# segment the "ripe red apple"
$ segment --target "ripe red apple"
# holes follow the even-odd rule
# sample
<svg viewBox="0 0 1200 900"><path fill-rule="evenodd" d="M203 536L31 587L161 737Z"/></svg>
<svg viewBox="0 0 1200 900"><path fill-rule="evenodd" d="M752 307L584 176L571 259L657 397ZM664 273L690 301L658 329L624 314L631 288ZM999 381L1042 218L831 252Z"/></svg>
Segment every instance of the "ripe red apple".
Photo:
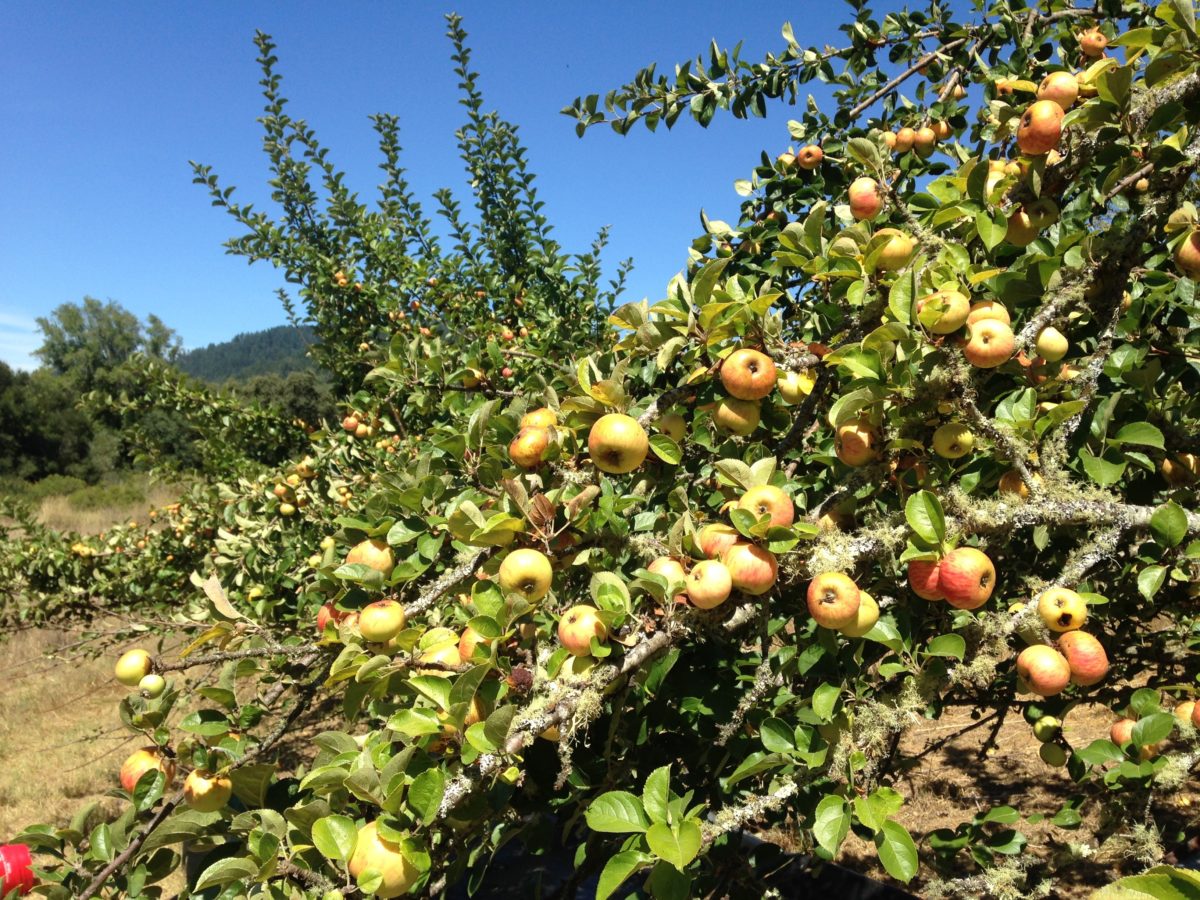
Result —
<svg viewBox="0 0 1200 900"><path fill-rule="evenodd" d="M729 397L720 399L713 414L713 421L719 427L736 435L746 436L752 433L758 426L761 416L761 401L752 401Z"/></svg>
<svg viewBox="0 0 1200 900"><path fill-rule="evenodd" d="M355 415L348 415L342 419L342 426L343 430L354 435L361 424Z"/></svg>
<svg viewBox="0 0 1200 900"><path fill-rule="evenodd" d="M769 356L757 350L745 348L733 352L723 361L720 371L721 380L726 390L731 396L743 400L758 400L766 396L774 389L777 378L776 366Z"/></svg>
<svg viewBox="0 0 1200 900"><path fill-rule="evenodd" d="M814 144L808 144L799 151L796 156L796 161L802 169L809 170L815 170L821 163L824 156L822 148Z"/></svg>
<svg viewBox="0 0 1200 900"><path fill-rule="evenodd" d="M1017 133L1017 142L1022 153L1029 156L1043 155L1057 148L1061 137L1064 108L1052 100L1037 100L1026 109L1019 122Z"/></svg>
<svg viewBox="0 0 1200 900"><path fill-rule="evenodd" d="M857 179L849 186L848 193L849 205L852 216L859 221L873 219L878 215L882 208L883 202L878 183L872 178L863 176ZM899 133L896 147L899 151Z"/></svg>
<svg viewBox="0 0 1200 900"><path fill-rule="evenodd" d="M919 597L931 601L939 601L944 600L945 596L939 585L939 568L940 560L912 560L908 563L907 572L907 577L910 587Z"/></svg>
<svg viewBox="0 0 1200 900"><path fill-rule="evenodd" d="M1090 59L1097 59L1103 56L1108 43L1108 38L1097 28L1092 28L1080 34L1078 39L1082 53Z"/></svg>
<svg viewBox="0 0 1200 900"><path fill-rule="evenodd" d="M400 844L385 839L379 835L376 821L365 825L359 830L354 850L348 865L350 876L356 878L367 869L379 872L383 877L379 887L375 888L374 896L386 900L400 896L408 892L422 874L404 855Z"/></svg>
<svg viewBox="0 0 1200 900"><path fill-rule="evenodd" d="M197 769L189 773L184 784L184 800L189 807L200 812L215 812L225 807L232 795L232 780L224 775L212 775Z"/></svg>
<svg viewBox="0 0 1200 900"><path fill-rule="evenodd" d="M1015 337L1010 326L997 319L981 319L968 326L968 341L963 350L964 355L971 364L981 368L995 368L1005 363L1011 358L1015 348Z"/></svg>
<svg viewBox="0 0 1200 900"><path fill-rule="evenodd" d="M1044 591L1038 598L1038 614L1048 629L1057 632L1067 632L1080 628L1087 620L1087 603L1079 594L1072 590L1062 587L1054 587Z"/></svg>
<svg viewBox="0 0 1200 900"><path fill-rule="evenodd" d="M370 603L360 611L358 625L360 633L365 640L374 643L385 643L400 633L405 628L406 618L404 607L398 602L388 598Z"/></svg>
<svg viewBox="0 0 1200 900"><path fill-rule="evenodd" d="M637 420L627 415L612 413L603 416L593 424L589 434L588 444L591 457L597 468L610 474L625 474L637 469L644 461L649 449L648 436Z"/></svg>
<svg viewBox="0 0 1200 900"><path fill-rule="evenodd" d="M697 545L704 556L710 559L716 559L723 555L726 550L736 544L740 539L739 533L731 526L721 523L713 523L703 527L697 535Z"/></svg>
<svg viewBox="0 0 1200 900"><path fill-rule="evenodd" d="M1071 679L1071 670L1067 659L1052 647L1042 644L1034 644L1024 649L1016 659L1016 669L1020 682L1023 688L1045 697L1056 695L1066 688Z"/></svg>
<svg viewBox="0 0 1200 900"><path fill-rule="evenodd" d="M166 785L170 785L173 780L175 772L175 766L174 761L164 756L158 747L151 746L137 750L126 759L120 769L119 778L122 788L131 794L139 780L145 773L155 769L162 771L165 777Z"/></svg>
<svg viewBox="0 0 1200 900"><path fill-rule="evenodd" d="M511 460L521 468L529 470L536 468L541 462L543 454L549 445L550 435L547 427L537 426L527 426L521 428L509 444L508 451Z"/></svg>
<svg viewBox="0 0 1200 900"><path fill-rule="evenodd" d="M693 605L701 609L712 609L722 604L728 599L733 587L732 576L724 564L716 559L708 559L697 563L688 575L687 586L687 595Z"/></svg>
<svg viewBox="0 0 1200 900"><path fill-rule="evenodd" d="M361 542L352 548L348 553L345 559L346 564L362 564L382 574L385 579L392 573L394 566L394 558L390 547L385 541L377 539L370 539Z"/></svg>
<svg viewBox="0 0 1200 900"><path fill-rule="evenodd" d="M498 574L498 581L504 591L510 593L520 593L529 603L536 603L547 595L551 587L553 572L549 558L539 551L531 548L520 548L509 553L502 562Z"/></svg>
<svg viewBox="0 0 1200 900"><path fill-rule="evenodd" d="M1106 675L1109 669L1109 662L1102 644L1092 635L1082 631L1071 631L1062 635L1058 642L1058 648L1067 660L1071 671L1071 679L1076 685L1089 686L1099 683Z"/></svg>
<svg viewBox="0 0 1200 900"><path fill-rule="evenodd" d="M861 417L844 423L837 428L835 439L835 452L841 462L852 467L858 467L868 464L877 458L878 452L876 445L879 439L868 418Z"/></svg>
<svg viewBox="0 0 1200 900"><path fill-rule="evenodd" d="M995 584L995 568L989 556L974 547L959 547L946 554L938 566L938 587L949 604L960 609L975 609L981 606L991 597Z"/></svg>
<svg viewBox="0 0 1200 900"><path fill-rule="evenodd" d="M737 508L748 510L758 517L769 515L771 526L788 527L794 523L795 507L791 497L778 487L771 485L762 485L751 488L742 495L737 504Z"/></svg>
<svg viewBox="0 0 1200 900"><path fill-rule="evenodd" d="M318 634L323 634L327 624L332 623L336 624L341 622L345 618L346 613L336 609L332 601L327 601L318 611L316 621Z"/></svg>
<svg viewBox="0 0 1200 900"><path fill-rule="evenodd" d="M761 595L767 592L776 582L778 570L777 561L774 554L754 544L738 542L726 550L720 559L728 570L735 588L751 595Z"/></svg>
<svg viewBox="0 0 1200 900"><path fill-rule="evenodd" d="M1177 267L1187 276L1195 280L1200 280L1200 229L1194 229L1177 248L1174 254L1174 260Z"/></svg>
<svg viewBox="0 0 1200 900"><path fill-rule="evenodd" d="M811 615L818 625L832 629L842 629L856 622L861 604L861 592L853 580L846 574L839 572L826 572L817 576L810 582L807 592L807 604Z"/></svg>
<svg viewBox="0 0 1200 900"><path fill-rule="evenodd" d="M123 653L115 665L114 672L117 679L121 684L130 687L136 687L144 677L152 671L153 667L152 659L149 653L142 649L132 649Z"/></svg>
<svg viewBox="0 0 1200 900"><path fill-rule="evenodd" d="M590 643L593 636L602 642L608 637L608 630L596 609L587 605L578 605L568 609L559 622L558 635L560 643L574 656L584 656L590 654Z"/></svg>

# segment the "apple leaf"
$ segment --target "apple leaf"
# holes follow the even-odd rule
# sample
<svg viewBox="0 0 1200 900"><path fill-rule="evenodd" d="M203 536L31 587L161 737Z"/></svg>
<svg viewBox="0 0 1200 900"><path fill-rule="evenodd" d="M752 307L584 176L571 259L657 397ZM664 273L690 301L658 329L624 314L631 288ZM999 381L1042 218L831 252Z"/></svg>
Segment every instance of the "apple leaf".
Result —
<svg viewBox="0 0 1200 900"><path fill-rule="evenodd" d="M792 752L796 749L793 730L784 720L777 718L768 718L761 725L759 729L759 737L765 749L773 753L787 753Z"/></svg>
<svg viewBox="0 0 1200 900"><path fill-rule="evenodd" d="M1140 572L1137 579L1138 591L1148 600L1152 600L1164 583L1167 572L1165 566L1148 566Z"/></svg>
<svg viewBox="0 0 1200 900"><path fill-rule="evenodd" d="M646 840L651 851L662 859L681 871L697 856L702 844L701 828L693 821L687 820L672 826L662 823L653 824L646 832Z"/></svg>
<svg viewBox="0 0 1200 900"><path fill-rule="evenodd" d="M656 456L663 461L670 465L678 465L682 458L682 452L678 444L670 436L663 434L656 434L650 437L650 446Z"/></svg>
<svg viewBox="0 0 1200 900"><path fill-rule="evenodd" d="M922 490L910 496L905 506L905 518L912 529L926 544L935 545L942 543L945 536L945 522L943 509L937 496L930 491Z"/></svg>
<svg viewBox="0 0 1200 900"><path fill-rule="evenodd" d="M669 784L670 780L670 766L664 766L655 770L647 777L642 794L642 806L652 823L666 823L668 819L667 813L670 800Z"/></svg>
<svg viewBox="0 0 1200 900"><path fill-rule="evenodd" d="M827 852L831 857L835 855L849 830L851 818L849 809L844 799L836 794L831 794L826 796L818 803L814 814L813 835L819 846Z"/></svg>
<svg viewBox="0 0 1200 900"><path fill-rule="evenodd" d="M1157 508L1150 518L1150 527L1159 542L1168 547L1176 547L1187 534L1188 526L1186 512L1172 500Z"/></svg>
<svg viewBox="0 0 1200 900"><path fill-rule="evenodd" d="M311 835L313 844L326 859L341 862L349 860L354 851L357 838L357 827L353 819L340 815L330 815L319 819L312 824ZM440 777L440 773L437 769L428 771L422 775L429 775L431 771Z"/></svg>
<svg viewBox="0 0 1200 900"><path fill-rule="evenodd" d="M599 877L596 893L596 900L606 900L638 869L652 862L653 858L648 854L634 850L625 850L614 855L607 861Z"/></svg>
<svg viewBox="0 0 1200 900"><path fill-rule="evenodd" d="M965 657L966 645L965 640L960 634L946 634L933 638L928 644L925 651L928 656L949 657L961 660Z"/></svg>
<svg viewBox="0 0 1200 900"><path fill-rule="evenodd" d="M880 861L890 876L907 883L914 877L918 868L918 854L916 846L907 830L897 822L889 820L884 822L881 830L876 836L875 840Z"/></svg>
<svg viewBox="0 0 1200 900"><path fill-rule="evenodd" d="M648 824L641 802L635 795L624 791L611 791L600 796L589 805L585 815L588 826L594 831L609 833L622 833L645 832Z"/></svg>
<svg viewBox="0 0 1200 900"><path fill-rule="evenodd" d="M1137 747L1151 745L1163 740L1170 735L1175 725L1175 718L1173 714L1165 712L1156 712L1139 720L1133 727L1131 735L1131 743Z"/></svg>
<svg viewBox="0 0 1200 900"><path fill-rule="evenodd" d="M1160 429L1150 423L1142 422L1125 424L1115 435L1107 440L1112 444L1124 444L1129 443L1153 447L1159 449L1164 449L1164 437Z"/></svg>

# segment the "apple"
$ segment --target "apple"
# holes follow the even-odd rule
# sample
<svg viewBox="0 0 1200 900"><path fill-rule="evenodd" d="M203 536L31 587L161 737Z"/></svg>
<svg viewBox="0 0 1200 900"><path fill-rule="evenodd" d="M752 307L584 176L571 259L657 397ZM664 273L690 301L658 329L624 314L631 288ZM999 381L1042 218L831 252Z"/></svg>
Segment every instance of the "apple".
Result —
<svg viewBox="0 0 1200 900"><path fill-rule="evenodd" d="M385 900L406 894L422 874L404 855L400 844L379 836L377 822L371 822L359 829L353 852L348 864L349 875L356 880L364 871L371 870L382 874L382 881L372 895Z"/></svg>
<svg viewBox="0 0 1200 900"><path fill-rule="evenodd" d="M550 435L547 427L537 426L527 426L521 428L509 444L508 451L511 460L519 467L528 470L536 468L540 464L544 452L549 445Z"/></svg>
<svg viewBox="0 0 1200 900"><path fill-rule="evenodd" d="M898 153L905 153L912 149L915 143L916 133L911 127L905 126L897 130L895 134L895 141L894 150Z"/></svg>
<svg viewBox="0 0 1200 900"><path fill-rule="evenodd" d="M200 812L215 812L225 807L232 795L232 780L225 776L208 774L197 769L189 773L185 781L183 791L185 801L188 806Z"/></svg>
<svg viewBox="0 0 1200 900"><path fill-rule="evenodd" d="M1042 230L1053 225L1059 221L1061 211L1057 203L1048 197L1041 197L1024 206L1027 216L1035 229Z"/></svg>
<svg viewBox="0 0 1200 900"><path fill-rule="evenodd" d="M1054 587L1043 592L1038 599L1038 614L1047 628L1056 632L1066 632L1080 628L1087 621L1087 603L1076 591L1061 587Z"/></svg>
<svg viewBox="0 0 1200 900"><path fill-rule="evenodd" d="M946 423L935 430L932 440L933 450L941 457L947 459L958 459L972 452L975 440L972 432L965 426L960 423Z"/></svg>
<svg viewBox="0 0 1200 900"><path fill-rule="evenodd" d="M1020 499L1027 499L1030 495L1030 490L1017 470L1011 468L1000 477L998 488L1001 494ZM1035 475L1033 480L1040 481L1039 477Z"/></svg>
<svg viewBox="0 0 1200 900"><path fill-rule="evenodd" d="M166 682L162 675L155 673L150 673L143 677L139 682L137 687L141 694L147 698L154 699L160 696L166 690Z"/></svg>
<svg viewBox="0 0 1200 900"><path fill-rule="evenodd" d="M736 435L746 436L752 433L758 426L761 416L761 405L760 401L743 400L727 396L718 402L713 415L713 421L719 427Z"/></svg>
<svg viewBox="0 0 1200 900"><path fill-rule="evenodd" d="M915 247L914 241L906 234L896 228L884 228L877 231L876 236L884 236L888 238L876 260L876 268L881 271L896 271L906 266L912 257Z"/></svg>
<svg viewBox="0 0 1200 900"><path fill-rule="evenodd" d="M152 671L153 666L152 659L149 653L142 649L132 649L122 654L115 665L114 672L117 679L120 683L129 687L137 687L141 680Z"/></svg>
<svg viewBox="0 0 1200 900"><path fill-rule="evenodd" d="M702 554L709 559L716 559L723 555L725 551L740 540L740 534L732 527L722 523L713 523L703 527L697 535L696 543Z"/></svg>
<svg viewBox="0 0 1200 900"><path fill-rule="evenodd" d="M931 601L940 601L945 599L945 595L940 587L940 560L910 560L907 567L907 578L910 588L921 598Z"/></svg>
<svg viewBox="0 0 1200 900"><path fill-rule="evenodd" d="M360 633L365 640L374 643L386 643L401 632L405 628L406 618L404 607L398 602L388 598L370 603L360 611L358 625Z"/></svg>
<svg viewBox="0 0 1200 900"><path fill-rule="evenodd" d="M687 582L687 573L682 563L677 559L670 557L658 557L647 566L648 571L666 578L670 582ZM677 594L674 598L676 602L686 602L687 598L686 594Z"/></svg>
<svg viewBox="0 0 1200 900"><path fill-rule="evenodd" d="M819 625L831 629L842 629L857 622L859 609L861 605L861 592L853 580L847 575L840 572L827 572L818 575L810 582L807 592L807 603L810 614Z"/></svg>
<svg viewBox="0 0 1200 900"><path fill-rule="evenodd" d="M1136 720L1124 717L1114 722L1110 730L1110 738L1113 743L1122 747L1131 742L1133 728L1137 724ZM1139 750L1139 757L1143 760L1151 759L1158 755L1160 748L1158 744L1142 746Z"/></svg>
<svg viewBox="0 0 1200 900"><path fill-rule="evenodd" d="M587 605L577 605L567 610L560 620L558 628L559 642L574 656L584 656L589 654L593 637L602 642L608 638L608 628L602 620L597 609Z"/></svg>
<svg viewBox="0 0 1200 900"><path fill-rule="evenodd" d="M859 594L860 604L854 621L844 626L840 630L845 636L857 638L861 637L871 630L879 619L880 611L878 604L873 597L860 589Z"/></svg>
<svg viewBox="0 0 1200 900"><path fill-rule="evenodd" d="M1058 649L1068 661L1072 675L1072 683L1083 686L1092 686L1103 680L1109 669L1109 662L1105 651L1100 641L1090 634L1078 630L1065 633L1059 638Z"/></svg>
<svg viewBox="0 0 1200 900"><path fill-rule="evenodd" d="M868 419L861 417L844 423L837 428L835 439L835 452L841 462L852 467L860 467L876 459L878 455L876 446L878 438Z"/></svg>
<svg viewBox="0 0 1200 900"><path fill-rule="evenodd" d="M995 586L995 568L989 556L974 547L959 547L945 554L938 567L938 587L950 605L960 609L977 609L990 598Z"/></svg>
<svg viewBox="0 0 1200 900"><path fill-rule="evenodd" d="M1057 148L1061 137L1064 108L1052 100L1037 100L1026 109L1019 122L1017 133L1017 142L1022 153L1028 156L1043 155Z"/></svg>
<svg viewBox="0 0 1200 900"><path fill-rule="evenodd" d="M942 120L932 123L931 127L937 139L940 141L948 139L953 133L953 128L950 122L945 120ZM962 90L961 86L955 86L955 94Z"/></svg>
<svg viewBox="0 0 1200 900"><path fill-rule="evenodd" d="M1040 331L1036 340L1036 349L1040 356L1048 362L1058 362L1066 356L1069 346L1068 339L1057 329L1052 326L1048 326Z"/></svg>
<svg viewBox="0 0 1200 900"><path fill-rule="evenodd" d="M547 595L551 587L553 572L549 558L538 550L527 548L520 548L509 553L502 562L497 577L504 592L521 594L529 603L536 603Z"/></svg>
<svg viewBox="0 0 1200 900"><path fill-rule="evenodd" d="M824 156L823 149L819 146L814 144L810 144L803 147L796 155L796 162L802 169L809 170L813 170L820 166Z"/></svg>
<svg viewBox="0 0 1200 900"><path fill-rule="evenodd" d="M733 397L743 400L758 400L764 398L774 389L777 379L776 366L769 356L757 350L744 348L735 351L725 358L720 369L720 377L725 390Z"/></svg>
<svg viewBox="0 0 1200 900"><path fill-rule="evenodd" d="M926 158L932 154L936 148L938 141L938 136L936 131L931 126L927 125L918 129L914 132L913 151L921 158Z"/></svg>
<svg viewBox="0 0 1200 900"><path fill-rule="evenodd" d="M349 415L344 417L341 424L344 431L353 434L356 432L359 427L360 423L357 417L353 415Z"/></svg>
<svg viewBox="0 0 1200 900"><path fill-rule="evenodd" d="M1045 697L1057 695L1068 686L1071 679L1071 672L1068 660L1052 647L1042 644L1034 644L1021 651L1016 660L1016 669L1022 690L1027 690Z"/></svg>
<svg viewBox="0 0 1200 900"><path fill-rule="evenodd" d="M895 132L889 131L885 131L882 134L883 143L887 146L889 150L895 150L897 142L897 136Z"/></svg>
<svg viewBox="0 0 1200 900"><path fill-rule="evenodd" d="M660 416L657 421L657 425L660 431L677 442L683 440L687 433L687 421L681 413L672 411Z"/></svg>
<svg viewBox="0 0 1200 900"><path fill-rule="evenodd" d="M1176 249L1174 255L1175 264L1184 274L1193 279L1200 280L1200 229L1195 229L1189 233L1183 241Z"/></svg>
<svg viewBox="0 0 1200 900"><path fill-rule="evenodd" d="M966 322L968 326L984 319L996 319L1007 325L1011 325L1011 317L1006 308L996 300L981 300L972 304Z"/></svg>
<svg viewBox="0 0 1200 900"><path fill-rule="evenodd" d="M963 349L964 356L973 365L980 368L995 368L1005 363L1011 358L1015 348L1015 337L1010 326L998 319L981 319L968 326L968 340Z"/></svg>
<svg viewBox="0 0 1200 900"><path fill-rule="evenodd" d="M1068 71L1059 71L1048 74L1039 85L1036 99L1053 101L1065 111L1069 110L1074 104L1079 94L1079 84L1074 74Z"/></svg>
<svg viewBox="0 0 1200 900"><path fill-rule="evenodd" d="M548 407L541 407L525 413L519 421L519 428L539 427L544 428L555 426L558 422L556 412Z"/></svg>
<svg viewBox="0 0 1200 900"><path fill-rule="evenodd" d="M777 382L777 386L782 399L789 404L799 403L806 396L810 394L815 384L815 377L810 370L799 371L787 370L780 375Z"/></svg>
<svg viewBox="0 0 1200 900"><path fill-rule="evenodd" d="M872 219L876 217L882 209L883 203L879 190L879 186L875 179L863 176L857 179L850 184L848 191L849 205L852 216L859 221ZM900 143L898 134L897 149L899 150Z"/></svg>
<svg viewBox="0 0 1200 900"><path fill-rule="evenodd" d="M776 582L778 571L777 561L774 554L755 544L739 542L726 550L720 559L729 572L734 587L748 594L757 596L766 593Z"/></svg>
<svg viewBox="0 0 1200 900"><path fill-rule="evenodd" d="M1008 218L1005 239L1008 243L1018 247L1025 247L1037 239L1039 233L1028 210L1023 206L1014 210Z"/></svg>
<svg viewBox="0 0 1200 900"><path fill-rule="evenodd" d="M1066 749L1059 744L1053 743L1045 743L1039 749L1039 757L1048 765L1058 768L1065 766L1068 760L1068 755Z"/></svg>
<svg viewBox="0 0 1200 900"><path fill-rule="evenodd" d="M1108 44L1108 38L1097 28L1092 28L1080 34L1078 38L1082 54L1091 59L1096 59L1102 57Z"/></svg>
<svg viewBox="0 0 1200 900"><path fill-rule="evenodd" d="M601 417L591 428L588 440L589 452L596 467L609 474L625 474L637 469L645 459L649 448L648 436L636 419L624 414L610 413Z"/></svg>
<svg viewBox="0 0 1200 900"><path fill-rule="evenodd" d="M1045 715L1038 719L1033 725L1033 733L1038 742L1047 743L1056 739L1061 732L1062 726L1062 721L1053 716Z"/></svg>
<svg viewBox="0 0 1200 900"><path fill-rule="evenodd" d="M1200 458L1196 454L1186 453L1175 454L1175 459L1167 458L1161 462L1161 469L1165 479L1172 486L1179 486L1191 483L1200 475Z"/></svg>
<svg viewBox="0 0 1200 900"><path fill-rule="evenodd" d="M174 779L175 767L174 761L164 756L157 746L149 746L136 751L125 760L120 769L119 778L122 788L131 794L140 779L145 773L155 769L163 772L168 787Z"/></svg>
<svg viewBox="0 0 1200 900"><path fill-rule="evenodd" d="M965 294L953 289L944 289L928 295L918 300L917 311L923 324L929 317L928 313L924 318L920 315L927 305L934 317L928 327L930 331L936 334L949 334L955 332L965 324L970 314L971 307L969 299Z"/></svg>
<svg viewBox="0 0 1200 900"><path fill-rule="evenodd" d="M732 577L729 570L722 562L715 559L708 559L697 563L692 569L687 578L687 595L693 605L701 609L712 609L722 604L728 599L733 587Z"/></svg>
<svg viewBox="0 0 1200 900"><path fill-rule="evenodd" d="M323 634L327 624L332 623L336 624L342 621L345 617L347 613L337 610L332 601L327 601L318 611L316 621L318 634Z"/></svg>
<svg viewBox="0 0 1200 900"><path fill-rule="evenodd" d="M478 646L488 647L492 640L484 637L468 625L462 631L458 645L458 652L461 660L465 662L470 661L474 655L475 648Z"/></svg>
<svg viewBox="0 0 1200 900"><path fill-rule="evenodd" d="M1193 717L1196 705L1196 701L1190 700L1181 702L1174 707L1173 713L1180 724L1188 726L1192 726Z"/></svg>
<svg viewBox="0 0 1200 900"><path fill-rule="evenodd" d="M457 667L464 663L458 649L459 641L457 635L448 629L443 629L450 635L445 640L427 645L418 656L418 663L434 663L444 667ZM446 668L430 668L428 669L417 669L417 674L439 677L446 677L450 674Z"/></svg>
<svg viewBox="0 0 1200 900"><path fill-rule="evenodd" d="M345 560L346 564L362 564L382 574L385 579L392 573L394 566L394 559L390 546L384 541L376 539L371 539L360 542L347 553Z"/></svg>
<svg viewBox="0 0 1200 900"><path fill-rule="evenodd" d="M737 508L748 510L758 517L769 515L771 526L789 527L793 524L795 516L795 508L792 498L780 488L772 485L760 485L747 490L738 501Z"/></svg>

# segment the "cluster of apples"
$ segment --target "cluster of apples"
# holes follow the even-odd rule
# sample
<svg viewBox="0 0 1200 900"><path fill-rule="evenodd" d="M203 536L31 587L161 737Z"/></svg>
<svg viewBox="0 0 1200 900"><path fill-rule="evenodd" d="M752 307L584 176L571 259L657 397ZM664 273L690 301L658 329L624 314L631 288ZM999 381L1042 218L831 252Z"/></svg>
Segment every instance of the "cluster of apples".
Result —
<svg viewBox="0 0 1200 900"><path fill-rule="evenodd" d="M911 560L907 567L907 578L910 588L920 597L929 601L944 601L958 609L974 610L984 605L991 596L996 582L995 566L985 552L973 547L957 547L935 560Z"/></svg>
<svg viewBox="0 0 1200 900"><path fill-rule="evenodd" d="M969 363L978 368L991 369L1002 365L1012 357L1015 346L1015 336L1011 327L1011 317L1006 308L996 300L981 300L973 302L958 286L946 286L919 299L916 307L918 318L935 335L951 335L966 327L967 337L961 344L962 352Z"/></svg>
<svg viewBox="0 0 1200 900"><path fill-rule="evenodd" d="M512 462L523 469L530 470L535 469L541 462L544 454L553 438L552 430L558 423L556 412L548 407L542 407L523 414L519 422L519 429L507 448Z"/></svg>
<svg viewBox="0 0 1200 900"><path fill-rule="evenodd" d="M341 426L344 431L360 439L364 439L375 436L383 423L379 418L368 413L356 412L350 412L343 418Z"/></svg>
<svg viewBox="0 0 1200 900"><path fill-rule="evenodd" d="M849 637L861 637L871 630L878 620L880 612L878 604L871 595L861 590L851 577L841 572L825 572L814 577L807 588L806 601L810 615L820 626L840 632Z"/></svg>
<svg viewBox="0 0 1200 900"><path fill-rule="evenodd" d="M121 684L138 689L144 698L152 699L159 697L168 685L163 676L153 671L154 665L152 656L145 649L136 648L127 651L119 657L114 667L114 674ZM204 812L217 811L226 805L232 794L232 783L229 777L194 768L188 775L184 784L184 800L193 809ZM146 772L156 769L162 772L168 786L173 782L175 774L175 762L156 745L137 750L126 759L120 768L119 781L124 790L132 794L138 782Z"/></svg>
<svg viewBox="0 0 1200 900"><path fill-rule="evenodd" d="M1056 647L1037 642L1027 647L1018 655L1016 663L1019 690L1024 693L1035 693L1046 698L1059 694L1071 683L1082 686L1092 686L1103 680L1109 670L1109 662L1102 644L1092 635L1080 630L1087 620L1087 603L1075 590L1062 587L1051 587L1039 596L1037 606L1039 617L1049 630L1060 635Z"/></svg>
<svg viewBox="0 0 1200 900"><path fill-rule="evenodd" d="M909 126L902 127L894 132L888 130L882 134L885 145L896 154L903 154L911 151L923 159L932 155L940 140L946 140L952 133L951 123L944 121L936 121L921 126L915 129ZM961 87L957 87L955 93L957 99L966 94Z"/></svg>

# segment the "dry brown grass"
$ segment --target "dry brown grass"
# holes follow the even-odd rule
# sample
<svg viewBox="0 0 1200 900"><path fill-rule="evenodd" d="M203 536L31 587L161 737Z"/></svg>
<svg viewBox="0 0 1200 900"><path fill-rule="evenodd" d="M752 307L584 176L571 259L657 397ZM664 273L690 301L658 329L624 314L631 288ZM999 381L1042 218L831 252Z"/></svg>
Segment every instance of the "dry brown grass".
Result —
<svg viewBox="0 0 1200 900"><path fill-rule="evenodd" d="M92 509L80 509L73 505L67 496L60 495L48 497L41 502L39 510L39 521L46 526L59 530L67 530L87 534L96 534L116 524L132 521L146 522L148 511L152 508L160 508L177 500L182 489L177 485L153 484L149 487L145 499L135 503L121 504Z"/></svg>

